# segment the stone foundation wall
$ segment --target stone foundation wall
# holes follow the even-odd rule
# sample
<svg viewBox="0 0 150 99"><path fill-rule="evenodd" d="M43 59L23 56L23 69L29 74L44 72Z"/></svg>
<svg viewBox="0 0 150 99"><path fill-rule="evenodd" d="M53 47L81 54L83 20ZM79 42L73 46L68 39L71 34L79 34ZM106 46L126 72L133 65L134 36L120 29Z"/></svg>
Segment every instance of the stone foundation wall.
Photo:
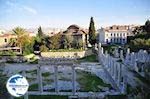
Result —
<svg viewBox="0 0 150 99"><path fill-rule="evenodd" d="M72 52L42 52L41 55L43 57L68 57L81 58L85 56L87 56L93 54L91 50L86 50L86 51Z"/></svg>

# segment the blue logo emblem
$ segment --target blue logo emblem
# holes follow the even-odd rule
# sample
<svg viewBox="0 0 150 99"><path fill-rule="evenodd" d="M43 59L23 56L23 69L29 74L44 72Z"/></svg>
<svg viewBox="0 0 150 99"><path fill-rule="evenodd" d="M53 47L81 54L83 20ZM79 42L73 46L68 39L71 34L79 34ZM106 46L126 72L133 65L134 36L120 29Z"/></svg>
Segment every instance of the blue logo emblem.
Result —
<svg viewBox="0 0 150 99"><path fill-rule="evenodd" d="M14 75L8 79L6 86L6 87L8 91L12 96L19 97L24 95L27 91L29 86L28 82L25 77L21 76L23 75L15 74L17 75Z"/></svg>

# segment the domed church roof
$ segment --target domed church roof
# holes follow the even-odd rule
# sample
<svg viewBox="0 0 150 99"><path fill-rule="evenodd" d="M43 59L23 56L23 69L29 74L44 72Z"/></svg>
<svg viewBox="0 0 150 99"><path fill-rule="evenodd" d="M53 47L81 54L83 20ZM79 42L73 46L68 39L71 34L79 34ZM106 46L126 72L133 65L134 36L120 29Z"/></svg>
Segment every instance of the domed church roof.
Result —
<svg viewBox="0 0 150 99"><path fill-rule="evenodd" d="M72 25L71 25L66 29L79 29L80 27L78 25L74 24Z"/></svg>

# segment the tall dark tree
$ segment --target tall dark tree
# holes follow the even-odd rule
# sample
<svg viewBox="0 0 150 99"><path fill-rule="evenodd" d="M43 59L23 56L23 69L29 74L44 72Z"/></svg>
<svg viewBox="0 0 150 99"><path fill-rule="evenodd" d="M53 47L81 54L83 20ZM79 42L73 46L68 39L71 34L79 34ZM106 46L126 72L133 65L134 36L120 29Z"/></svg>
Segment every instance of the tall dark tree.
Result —
<svg viewBox="0 0 150 99"><path fill-rule="evenodd" d="M89 33L89 40L88 40L91 45L94 46L96 42L96 36L94 22L93 17L91 17L90 22L89 31L88 35Z"/></svg>
<svg viewBox="0 0 150 99"><path fill-rule="evenodd" d="M40 41L44 38L44 34L42 30L41 25L38 29L38 34L37 35Z"/></svg>
<svg viewBox="0 0 150 99"><path fill-rule="evenodd" d="M150 20L147 20L145 23L145 30L149 35L150 33Z"/></svg>

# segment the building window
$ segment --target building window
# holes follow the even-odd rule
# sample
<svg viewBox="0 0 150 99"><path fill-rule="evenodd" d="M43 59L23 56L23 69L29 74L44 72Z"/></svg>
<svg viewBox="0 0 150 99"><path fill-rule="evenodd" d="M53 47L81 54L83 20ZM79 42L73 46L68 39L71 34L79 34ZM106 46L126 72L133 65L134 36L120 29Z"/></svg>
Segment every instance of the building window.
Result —
<svg viewBox="0 0 150 99"><path fill-rule="evenodd" d="M120 38L122 35L122 33L120 33Z"/></svg>
<svg viewBox="0 0 150 99"><path fill-rule="evenodd" d="M117 35L118 36L119 36L118 32Z"/></svg>
<svg viewBox="0 0 150 99"><path fill-rule="evenodd" d="M106 43L108 43L108 39L106 39Z"/></svg>
<svg viewBox="0 0 150 99"><path fill-rule="evenodd" d="M111 35L112 37L112 32Z"/></svg>
<svg viewBox="0 0 150 99"><path fill-rule="evenodd" d="M114 38L114 42L116 42L116 38Z"/></svg>
<svg viewBox="0 0 150 99"><path fill-rule="evenodd" d="M112 44L112 40L111 38L111 42Z"/></svg>
<svg viewBox="0 0 150 99"><path fill-rule="evenodd" d="M121 37L120 39L120 43L122 41Z"/></svg>
<svg viewBox="0 0 150 99"><path fill-rule="evenodd" d="M7 42L7 39L5 37L4 41Z"/></svg>
<svg viewBox="0 0 150 99"><path fill-rule="evenodd" d="M125 33L123 33L123 36L125 36Z"/></svg>
<svg viewBox="0 0 150 99"><path fill-rule="evenodd" d="M115 37L115 32L114 35Z"/></svg>
<svg viewBox="0 0 150 99"><path fill-rule="evenodd" d="M123 43L125 43L125 39L123 39Z"/></svg>

